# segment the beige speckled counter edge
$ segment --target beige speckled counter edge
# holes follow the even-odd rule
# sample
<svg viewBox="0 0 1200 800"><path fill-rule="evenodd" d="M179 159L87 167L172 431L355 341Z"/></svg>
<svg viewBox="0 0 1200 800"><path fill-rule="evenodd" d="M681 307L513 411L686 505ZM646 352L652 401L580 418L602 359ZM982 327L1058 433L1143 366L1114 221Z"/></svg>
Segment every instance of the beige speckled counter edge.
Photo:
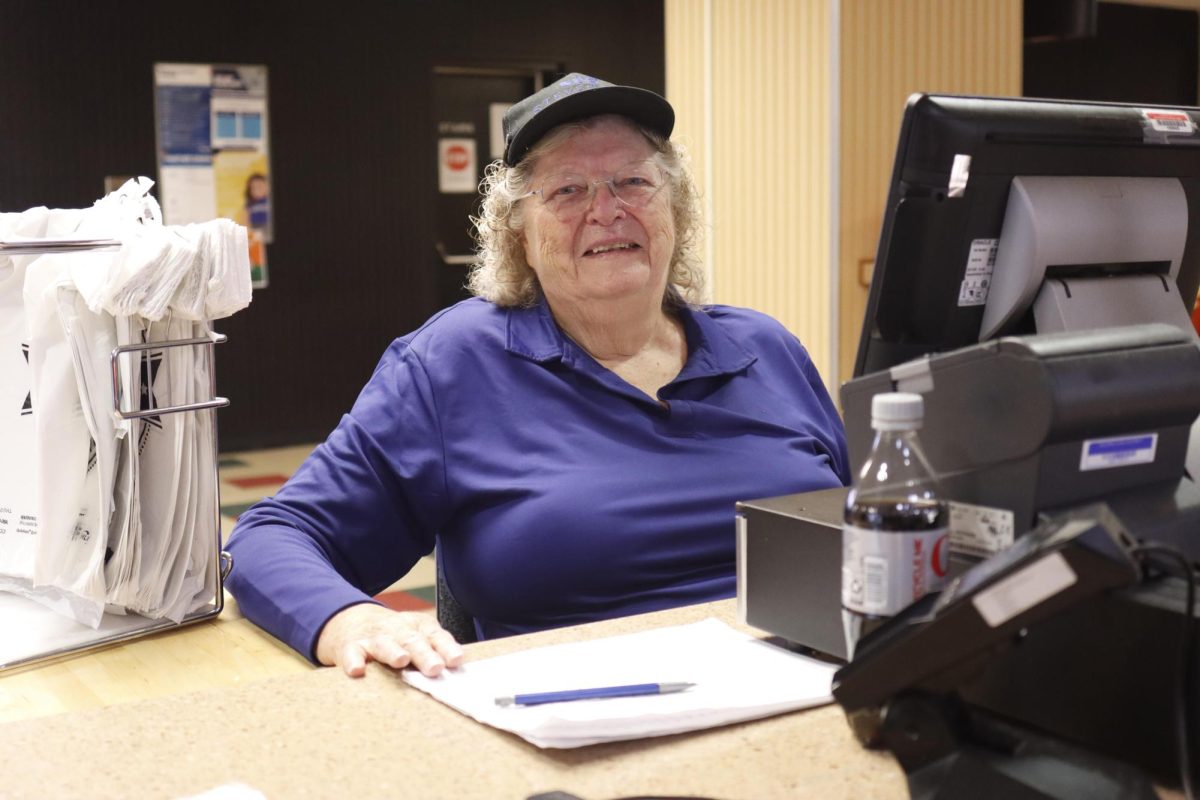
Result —
<svg viewBox="0 0 1200 800"><path fill-rule="evenodd" d="M403 683L397 674L373 666L363 680L353 681L330 669L285 676L249 685L203 691L0 725L0 796L15 798L184 797L237 781L274 798L330 797L519 798L559 788L589 800L641 794L693 795L724 800L787 798L889 798L907 795L901 771L888 755L862 750L853 739L839 709L832 706L694 733L566 750L541 750L514 736L478 724ZM733 625L734 602L727 601L473 645L468 650L471 657L485 657L528 647L617 634L716 617Z"/></svg>

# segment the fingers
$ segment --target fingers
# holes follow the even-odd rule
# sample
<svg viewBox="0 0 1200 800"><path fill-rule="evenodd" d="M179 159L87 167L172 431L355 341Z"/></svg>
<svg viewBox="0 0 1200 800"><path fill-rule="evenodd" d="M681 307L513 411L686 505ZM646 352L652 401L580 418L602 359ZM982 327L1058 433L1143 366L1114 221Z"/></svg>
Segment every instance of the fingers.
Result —
<svg viewBox="0 0 1200 800"><path fill-rule="evenodd" d="M459 643L431 617L425 617L425 621L418 628L419 632L426 638L432 647L441 657L449 668L456 668L462 664L464 657L464 651Z"/></svg>
<svg viewBox="0 0 1200 800"><path fill-rule="evenodd" d="M342 650L339 665L349 677L361 677L365 672L365 666L368 661L375 661L395 669L401 669L411 664L428 677L437 677L448 663L433 647L425 637L414 632L401 643L391 636L381 635L348 643ZM458 662L462 663L460 652Z"/></svg>
<svg viewBox="0 0 1200 800"><path fill-rule="evenodd" d="M335 662L341 667L347 676L357 678L365 674L365 666L367 659L366 651L362 642L347 642L338 652Z"/></svg>
<svg viewBox="0 0 1200 800"><path fill-rule="evenodd" d="M446 665L445 660L434 650L426 636L419 633L415 633L403 643L403 647L411 657L411 662L420 672L428 677L436 677L442 672Z"/></svg>
<svg viewBox="0 0 1200 800"><path fill-rule="evenodd" d="M365 649L368 656L372 659L395 669L401 669L407 666L412 659L411 652L406 645L396 641L393 637L386 635L380 635L371 638L365 642Z"/></svg>
<svg viewBox="0 0 1200 800"><path fill-rule="evenodd" d="M463 649L433 618L425 614L407 612L399 613L372 608L363 610L376 616L370 625L355 626L358 636L347 636L342 645L336 649L333 661L350 677L360 677L365 674L367 661L375 661L395 669L402 669L410 664L429 677L436 677L447 667L458 667L464 659Z"/></svg>
<svg viewBox="0 0 1200 800"><path fill-rule="evenodd" d="M451 634L439 627L429 638L431 645L443 658L447 667L455 668L461 665L464 659L464 652L460 644L455 640Z"/></svg>

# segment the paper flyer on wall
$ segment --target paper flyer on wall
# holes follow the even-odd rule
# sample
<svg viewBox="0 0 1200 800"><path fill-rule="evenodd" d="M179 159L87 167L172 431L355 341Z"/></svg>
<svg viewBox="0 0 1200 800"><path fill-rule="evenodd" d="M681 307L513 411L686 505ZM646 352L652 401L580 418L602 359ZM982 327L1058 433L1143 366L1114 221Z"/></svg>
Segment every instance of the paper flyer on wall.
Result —
<svg viewBox="0 0 1200 800"><path fill-rule="evenodd" d="M253 287L264 288L268 282L265 244L273 242L267 70L263 65L158 63L154 66L156 129L161 200L165 224L177 225L223 217L250 228Z"/></svg>

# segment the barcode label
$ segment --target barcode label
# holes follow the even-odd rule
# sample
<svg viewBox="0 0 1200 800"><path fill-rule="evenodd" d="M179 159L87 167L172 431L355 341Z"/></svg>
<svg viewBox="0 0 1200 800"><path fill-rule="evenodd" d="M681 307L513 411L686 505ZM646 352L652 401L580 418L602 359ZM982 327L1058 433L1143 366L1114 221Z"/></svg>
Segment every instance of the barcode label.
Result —
<svg viewBox="0 0 1200 800"><path fill-rule="evenodd" d="M863 557L864 605L871 612L884 610L888 603L888 563L885 559L878 557Z"/></svg>
<svg viewBox="0 0 1200 800"><path fill-rule="evenodd" d="M974 239L971 243L963 280L960 285L958 301L958 307L980 306L986 304L992 274L994 269L999 239Z"/></svg>
<svg viewBox="0 0 1200 800"><path fill-rule="evenodd" d="M1005 550L1013 544L1015 528L1014 513L1010 510L950 501L950 544L952 552L986 557Z"/></svg>
<svg viewBox="0 0 1200 800"><path fill-rule="evenodd" d="M843 528L842 602L846 609L860 613L884 616L895 614L929 591L939 589L944 585L948 563L948 532L945 527L922 531L883 531L859 528L847 523Z"/></svg>
<svg viewBox="0 0 1200 800"><path fill-rule="evenodd" d="M1193 133L1196 128L1190 117L1186 112L1173 110L1143 110L1142 114L1153 130L1164 133L1185 134Z"/></svg>
<svg viewBox="0 0 1200 800"><path fill-rule="evenodd" d="M1086 471L1142 464L1154 463L1156 455L1157 433L1148 433L1138 435L1090 439L1083 442L1080 461L1080 471Z"/></svg>

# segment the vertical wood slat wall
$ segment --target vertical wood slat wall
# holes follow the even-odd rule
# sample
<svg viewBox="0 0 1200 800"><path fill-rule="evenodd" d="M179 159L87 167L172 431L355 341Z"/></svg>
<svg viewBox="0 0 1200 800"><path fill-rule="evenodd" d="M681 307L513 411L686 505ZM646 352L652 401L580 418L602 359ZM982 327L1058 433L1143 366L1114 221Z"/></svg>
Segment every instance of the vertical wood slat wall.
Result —
<svg viewBox="0 0 1200 800"><path fill-rule="evenodd" d="M709 49L706 43L709 27L708 0L664 0L665 52L674 56L665 60L666 95L676 111L676 121L672 139L687 149L703 204L706 208L712 199L707 180L709 149L708 137L710 88L707 82L707 70L711 63ZM713 281L711 257L705 256L705 265L710 293ZM705 247L711 247L713 239L711 232L706 236Z"/></svg>
<svg viewBox="0 0 1200 800"><path fill-rule="evenodd" d="M1017 96L1021 89L1021 0L665 0L667 93L678 113L676 134L689 144L709 207L709 274L713 301L753 307L774 316L802 339L828 384L850 378L867 292L859 280L860 270L869 281L904 101L914 90Z"/></svg>
<svg viewBox="0 0 1200 800"><path fill-rule="evenodd" d="M839 374L843 380L851 377L878 240L903 109L908 95L920 91L1003 96L1021 95L1022 19L1021 0L841 0L840 67L839 261Z"/></svg>
<svg viewBox="0 0 1200 800"><path fill-rule="evenodd" d="M710 293L714 302L746 306L771 314L801 338L824 376L831 358L832 304L830 205L830 3L826 0L665 0L667 92L678 113L677 133L706 158L693 158L702 173L710 165L712 175L702 175L711 217L708 221ZM705 25L710 30L710 49L705 51ZM707 70L712 84L702 85Z"/></svg>

